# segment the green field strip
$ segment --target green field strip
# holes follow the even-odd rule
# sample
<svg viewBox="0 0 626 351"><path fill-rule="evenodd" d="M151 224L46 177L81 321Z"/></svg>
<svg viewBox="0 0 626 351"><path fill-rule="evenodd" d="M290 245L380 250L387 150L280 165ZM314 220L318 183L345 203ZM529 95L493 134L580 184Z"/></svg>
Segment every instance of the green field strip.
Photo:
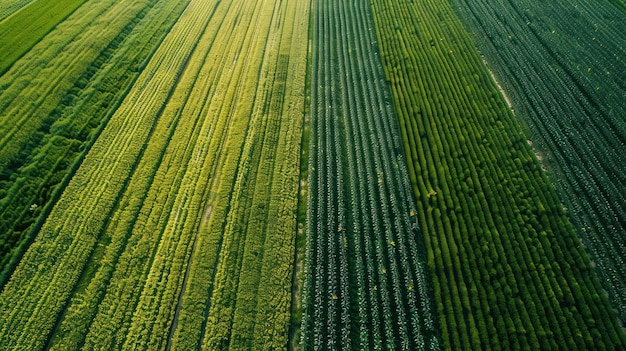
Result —
<svg viewBox="0 0 626 351"><path fill-rule="evenodd" d="M273 189L273 171L277 166L277 148L281 122L281 115L287 70L288 57L279 55L279 50L267 50L260 70L267 72L265 77L261 79L263 85L257 94L257 100L266 102L257 105L253 115L259 116L257 135L246 138L253 142L255 146L250 158L256 161L249 169L254 174L254 188L251 190L249 182L247 191L252 194L249 204L237 211L231 211L234 215L231 220L240 220L246 218L245 230L247 234L245 238L240 271L235 276L238 282L235 296L236 306L231 316L232 326L229 336L230 342L229 349L251 349L256 321L257 297L260 285L265 282L260 280L261 268L266 252L266 236L269 211L262 211L271 204ZM266 41L268 46L281 46L281 31L286 27L288 31L291 27L287 24L280 26L284 16L285 9L277 2L272 17L271 30ZM261 92L272 92L264 97ZM292 241L285 237L286 242ZM245 216L237 215L241 213Z"/></svg>
<svg viewBox="0 0 626 351"><path fill-rule="evenodd" d="M3 172L18 156L21 149L26 146L32 136L44 123L51 111L61 103L64 97L91 63L107 45L137 14L149 1L114 2L106 1L95 4L89 3L78 10L13 66L13 68L0 77L0 145L3 150L0 156L0 166ZM108 30L102 31L102 25L106 25Z"/></svg>
<svg viewBox="0 0 626 351"><path fill-rule="evenodd" d="M8 17L10 16L36 1L37 0L3 0L0 4L0 23Z"/></svg>
<svg viewBox="0 0 626 351"><path fill-rule="evenodd" d="M516 349L525 346L535 349L610 349L624 347L624 337L588 260L565 215L556 193L529 146L525 137L475 50L471 39L447 3L424 1L401 3L373 1L376 28L388 81L392 89L405 145L405 150L415 194L433 280L443 347L447 349Z"/></svg>
<svg viewBox="0 0 626 351"><path fill-rule="evenodd" d="M295 232L295 195L298 184L299 145L302 110L290 111L289 115L281 116L280 110L273 111L269 92L276 92L279 99L281 89L271 85L277 82L274 71L278 65L279 49L283 46L288 50L289 46L280 41L281 32L296 30L284 23L286 10L296 14L297 4L293 2L274 3L269 1L253 4L242 1L232 1L237 11L231 9L228 14L234 27L224 26L217 40L221 43L228 43L227 50L216 48L217 52L226 52L227 56L206 67L224 67L230 71L220 74L216 90L226 92L225 96L206 101L209 110L208 114L226 125L227 130L219 133L223 137L211 139L211 149L219 148L219 152L212 152L202 169L205 185L210 192L195 243L185 288L170 348L185 349L203 347L213 349L219 344L224 347L248 349L253 344L260 345L259 350L285 347L289 316L290 284L271 284L274 290L258 287L268 300L252 301L255 296L237 286L258 286L259 279L239 274L243 266L258 271L264 276L273 277L263 270L274 269L279 261L282 272L288 272L281 282L288 281L293 262L293 236ZM285 172L271 177L271 184L286 186L287 194L271 189L271 196L260 188L269 184L259 184L274 167L279 144L295 158L276 158L285 161ZM290 108L303 107L303 80L306 55L301 52L294 66L300 69L300 86L284 100L293 104ZM256 315L255 306L268 306L280 318L264 321L260 335L253 333L259 320L249 317ZM269 218L268 210L280 204L289 208L276 226L262 224L264 218ZM278 139L289 138L295 145L262 142L277 135L280 125L286 133ZM276 243L267 243L267 238L274 238L282 233L289 234L275 250ZM299 30L306 30L306 21L300 14L293 19L299 19ZM274 127L262 123L272 117ZM250 251L262 252L262 257L254 257ZM263 258L270 254L273 262L268 264ZM242 333L230 334L231 326ZM235 39L230 33L239 33ZM307 47L299 43L300 50Z"/></svg>
<svg viewBox="0 0 626 351"><path fill-rule="evenodd" d="M313 46L311 132L310 136L307 247L302 328L302 346L304 350L353 349L439 349L425 270L425 254L420 247L421 236L402 152L396 118L390 105L391 97L380 62L370 8L368 2L332 1L316 1Z"/></svg>
<svg viewBox="0 0 626 351"><path fill-rule="evenodd" d="M10 16L2 20L2 12L0 12L0 50L3 54L0 57L0 75L4 74L11 66L59 24L74 12L78 8L86 2L86 0L64 0L60 1L48 0L37 0L28 6Z"/></svg>
<svg viewBox="0 0 626 351"><path fill-rule="evenodd" d="M167 236L166 228L176 197L176 191L168 195L169 190L180 188L190 155L190 151L198 137L199 128L194 128L201 122L196 119L188 119L184 117L183 107L189 108L189 96L199 65L203 62L195 59L207 49L202 47L211 46L211 40L201 40L190 59L173 95L164 110L161 123L147 146L147 151L137 169L138 176L132 181L122 201L130 205L122 206L107 231L117 244L117 251L111 250L108 257L117 261L114 267L104 265L99 269L103 272L108 272L109 278L95 277L89 285L109 287L102 291L91 289L86 292L87 296L98 296L99 301L85 309L79 304L83 298L80 294L75 297L77 316L85 315L84 319L93 320L86 331L84 348L94 348L109 349L140 340L128 337L135 332L129 326L140 297L150 275L149 271L153 263L157 258L157 248ZM205 5L193 3L187 8L199 13L201 17L212 18L216 7L215 2ZM149 341L153 343L162 343L166 334L156 334L162 336ZM214 29L215 25L211 25L204 32L204 39ZM67 328L72 329L73 323L68 323ZM169 45L178 45L172 40ZM95 318L89 318L96 312ZM191 26L199 24L191 22Z"/></svg>
<svg viewBox="0 0 626 351"><path fill-rule="evenodd" d="M110 212L123 189L128 185L126 179L136 167L137 158L155 127L163 105L168 98L203 29L207 19L202 12L187 11L172 29L94 145L52 212L29 250L0 295L0 307L4 315L12 317L3 320L0 329L2 344L11 347L37 348L41 347L61 308L65 303L83 269ZM32 266L32 262L38 262L39 266Z"/></svg>
<svg viewBox="0 0 626 351"><path fill-rule="evenodd" d="M74 84L66 104L57 105L47 118L51 124L38 132L43 134L39 145L31 151L21 150L20 159L23 163L18 170L12 173L10 179L1 183L4 196L0 203L0 227L3 233L0 285L4 284L48 214L52 206L110 117L117 108L154 51L184 7L182 3L170 3L164 9L160 6L144 8L106 47ZM34 211L31 204L36 204Z"/></svg>
<svg viewBox="0 0 626 351"><path fill-rule="evenodd" d="M622 118L626 112L624 75L626 64L623 60L626 42L622 33L626 28L626 16L614 10L610 4L598 3L550 1L550 6L531 6L504 1L493 3L456 3L457 10L470 29L476 32L478 46L489 66L513 103L518 117L528 126L529 136L558 189L569 216L597 269L604 287L607 291L622 321L626 320L626 268L623 260L626 255L626 243L622 237L626 227L626 196L622 190L626 187L626 161L621 156L626 150L626 124ZM498 13L510 13L510 20L503 22L498 18Z"/></svg>
<svg viewBox="0 0 626 351"><path fill-rule="evenodd" d="M281 21L285 9L278 3L265 2L261 11L255 18L271 18L271 21L258 21L255 27L248 28L259 37L251 42L259 41L261 47L252 46L248 49L251 55L262 59L247 67L251 72L260 72L258 87L248 81L241 81L249 89L256 89L254 104L249 106L251 115L239 162L235 171L236 176L224 229L224 239L217 270L205 334L204 347L210 349L229 347L235 349L247 349L244 344L252 342L254 319L240 320L254 314L256 299L254 291L244 288L257 289L259 285L258 276L251 273L258 269L264 256L265 223L268 212L263 208L270 205L271 179L267 173L274 165L274 152L275 144L267 144L267 138L273 138L278 126L274 121L281 116L271 109L271 100L281 95L281 91L271 84L276 81L275 70L278 60L278 50L265 50L271 46L279 47L282 26L277 26ZM234 333L239 329L247 329L241 336ZM245 90L241 96L246 96Z"/></svg>

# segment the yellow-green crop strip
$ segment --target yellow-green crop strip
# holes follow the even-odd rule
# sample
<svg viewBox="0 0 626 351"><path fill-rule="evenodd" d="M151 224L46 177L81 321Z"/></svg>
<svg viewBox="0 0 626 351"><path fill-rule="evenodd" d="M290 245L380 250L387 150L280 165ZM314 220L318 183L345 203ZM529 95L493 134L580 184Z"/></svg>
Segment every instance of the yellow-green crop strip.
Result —
<svg viewBox="0 0 626 351"><path fill-rule="evenodd" d="M70 79L70 90L59 89L55 96L48 97L48 103L32 111L29 121L37 131L29 135L28 141L21 144L19 154L10 158L9 163L0 172L0 287L4 284L71 177L87 152L125 96L155 50L185 7L186 2L157 1L151 0L137 12L135 17L125 17L107 28L118 34L105 36L100 40L91 42L95 49L101 51L93 58L89 55L81 57L89 62ZM36 72L38 63L26 56L17 66L26 65Z"/></svg>
<svg viewBox="0 0 626 351"><path fill-rule="evenodd" d="M170 31L92 147L0 296L0 313L7 317L0 321L0 344L17 349L186 349L191 346L208 348L275 349L287 345L294 249L306 69L309 5L296 1L193 1Z"/></svg>

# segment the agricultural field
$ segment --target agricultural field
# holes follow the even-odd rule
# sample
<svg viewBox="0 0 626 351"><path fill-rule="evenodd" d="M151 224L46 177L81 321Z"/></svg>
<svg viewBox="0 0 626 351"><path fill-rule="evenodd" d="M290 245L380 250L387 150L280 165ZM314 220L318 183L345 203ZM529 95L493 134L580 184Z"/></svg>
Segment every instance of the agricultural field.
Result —
<svg viewBox="0 0 626 351"><path fill-rule="evenodd" d="M0 349L23 350L626 350L626 284L624 231L626 224L625 194L626 92L624 57L626 17L623 0L597 0L599 4L556 0L535 4L529 1L343 0L0 0Z"/></svg>
<svg viewBox="0 0 626 351"><path fill-rule="evenodd" d="M316 2L314 8L311 81L311 115L309 161L309 186L307 242L302 333L302 350L439 350L429 285L425 268L425 254L402 150L401 138L391 103L391 97L380 62L369 4L365 1L325 0Z"/></svg>
<svg viewBox="0 0 626 351"><path fill-rule="evenodd" d="M152 1L136 6L113 6L116 2L102 2L83 7L37 45L0 78L0 142L2 149L0 161L0 286L4 285L9 275L30 243L74 172L110 117L118 106L160 42L185 7L183 2ZM102 24L107 24L108 32L101 33ZM23 101L33 101L29 105Z"/></svg>
<svg viewBox="0 0 626 351"><path fill-rule="evenodd" d="M618 11L608 2L563 1L553 0L539 6L529 1L514 2L506 1L476 2L454 1L458 13L476 33L477 43L489 67L507 93L518 116L524 120L535 148L556 184L573 225L583 242L622 321L626 321L626 221L626 139L626 38L626 14Z"/></svg>
<svg viewBox="0 0 626 351"><path fill-rule="evenodd" d="M574 349L594 350L623 349L626 345L626 338L593 268L563 209L556 192L529 145L525 136L481 60L472 40L448 3L428 0L397 2L373 0L372 4L382 59L391 88L402 131L409 172L417 202L417 216L424 235L429 267L432 273L435 304L444 348L453 350ZM547 58L536 64L545 64Z"/></svg>
<svg viewBox="0 0 626 351"><path fill-rule="evenodd" d="M50 179L39 180L37 164L47 158L52 176L60 178L62 194L51 200L32 242L0 293L0 345L10 349L187 349L191 348L274 349L286 346L291 306L291 274L293 269L308 42L309 8L295 1L219 1L152 1L86 2L19 60L2 77L2 165L23 173L20 179L42 189ZM25 161L34 163L30 170L21 165L26 144L33 145ZM44 206L28 206L28 215ZM92 109L100 114L92 121Z"/></svg>
<svg viewBox="0 0 626 351"><path fill-rule="evenodd" d="M9 67L54 28L58 24L70 15L74 11L83 4L87 0L40 1L34 0L8 0L2 2L0 9L0 47L3 49L0 58L0 74L5 73Z"/></svg>

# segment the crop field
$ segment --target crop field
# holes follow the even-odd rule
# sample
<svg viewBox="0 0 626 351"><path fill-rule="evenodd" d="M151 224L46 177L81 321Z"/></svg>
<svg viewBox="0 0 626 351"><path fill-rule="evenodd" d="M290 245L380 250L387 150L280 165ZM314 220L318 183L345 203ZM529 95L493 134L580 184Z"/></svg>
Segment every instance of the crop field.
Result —
<svg viewBox="0 0 626 351"><path fill-rule="evenodd" d="M53 29L56 25L67 17L75 10L87 0L39 1L8 0L10 1L3 2L0 8L0 48L2 48L2 56L0 56L0 74L4 73L12 64L29 50L34 45ZM71 38L64 35L65 38Z"/></svg>
<svg viewBox="0 0 626 351"><path fill-rule="evenodd" d="M5 350L616 350L626 349L625 187L626 116L626 12L623 0L568 1L364 0L0 0L0 349Z"/></svg>
<svg viewBox="0 0 626 351"><path fill-rule="evenodd" d="M87 151L123 98L154 50L185 6L185 3L152 3L140 8L123 7L109 10L116 21L106 21L111 33L101 34L101 42L93 39L103 22L89 26L79 25L84 20L95 22L93 17L84 14L95 9L83 8L58 28L74 36L84 31L87 35L75 37L76 43L67 40L62 33L53 33L45 38L0 79L3 89L0 93L1 104L0 112L2 143L0 187L0 286L4 283L50 211L51 205L58 197ZM130 17L118 17L122 11L131 12ZM83 49L89 42L94 51ZM26 106L23 101L37 102ZM68 56L59 54L64 51Z"/></svg>
<svg viewBox="0 0 626 351"><path fill-rule="evenodd" d="M79 54L94 56L82 58L61 47L47 60L42 56L54 46L40 44L43 55L25 55L5 75L3 109L24 119L3 124L3 167L20 158L23 143L31 142L26 135L39 130L42 135L35 148L37 153L65 144L53 132L64 127L66 132L93 133L80 125L104 125L94 142L79 144L67 135L69 152L80 153L80 145L91 146L72 176L0 295L0 345L13 349L188 349L195 346L207 348L274 349L288 344L286 332L289 323L294 245L307 52L308 8L294 1L272 2L221 1L88 3L62 23L91 44L65 39ZM62 115L80 104L104 111L95 122ZM93 101L90 94L106 94L116 106L111 114ZM118 75L133 68L116 66L121 61L138 65L139 76L117 80ZM36 74L30 79L23 73L47 63L56 65L47 70L59 75ZM21 92L51 100L28 105L18 104ZM9 78L15 76L16 92L11 93ZM105 92L110 79L121 85ZM69 95L71 107L57 109ZM64 36L55 30L43 40ZM77 92L66 93L84 77ZM55 123L47 131L40 131L43 123ZM99 36L87 32L91 28L101 32ZM28 171L24 179L37 181ZM98 62L92 73L89 61ZM124 98L114 102L119 90ZM17 89L19 83L32 89ZM44 157L57 157L52 151ZM93 13L96 21L85 16ZM29 64L28 59L42 62Z"/></svg>
<svg viewBox="0 0 626 351"><path fill-rule="evenodd" d="M438 1L391 2L372 0L382 58L393 93L405 143L409 171L417 200L417 210L428 253L428 265L432 270L435 302L444 348L453 350L514 349L619 349L625 347L626 340L589 260L565 215L556 192L542 170L517 123L480 59L472 41L449 5Z"/></svg>
<svg viewBox="0 0 626 351"><path fill-rule="evenodd" d="M624 240L626 229L626 162L626 66L626 15L618 11L609 3L576 1L551 1L540 6L528 1L514 2L507 1L477 2L455 1L459 13L477 33L479 47L491 69L508 94L517 113L528 125L534 148L538 150L556 183L575 227L594 263L604 285L622 321L626 321L626 244ZM506 13L506 21L501 20Z"/></svg>
<svg viewBox="0 0 626 351"><path fill-rule="evenodd" d="M425 269L425 255L420 243L420 232L401 146L401 139L391 104L391 99L378 54L370 8L366 1L316 1L314 12L311 93L311 131L309 159L309 196L306 263L305 302L302 329L304 350L346 350L439 349Z"/></svg>

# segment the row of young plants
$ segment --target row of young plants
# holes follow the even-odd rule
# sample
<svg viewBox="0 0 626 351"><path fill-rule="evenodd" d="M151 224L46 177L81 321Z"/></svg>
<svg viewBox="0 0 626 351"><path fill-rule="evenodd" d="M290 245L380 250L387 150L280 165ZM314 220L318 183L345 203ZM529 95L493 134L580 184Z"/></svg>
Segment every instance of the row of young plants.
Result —
<svg viewBox="0 0 626 351"><path fill-rule="evenodd" d="M112 217L103 235L103 246L100 254L94 254L89 267L93 273L84 282L85 289L74 294L66 316L60 323L59 331L75 334L75 338L83 343L83 348L116 349L163 349L167 345L170 326L180 291L186 263L185 258L191 249L194 223L198 221L202 208L203 189L196 186L201 163L206 159L206 140L212 136L207 130L215 127L215 122L206 119L201 115L203 98L191 93L200 78L199 73L204 64L207 51L220 24L210 21L216 13L217 2L191 2L183 16L172 30L173 36L163 44L169 54L175 53L179 41L185 40L189 46L189 56L170 66L174 70L178 70L180 75L173 84L173 89L159 112L159 119L124 194L118 202L119 208ZM59 350L68 349L63 343L73 339L58 332ZM136 106L140 108L144 105L139 101ZM187 38L186 32L194 35Z"/></svg>
<svg viewBox="0 0 626 351"><path fill-rule="evenodd" d="M512 100L519 116L528 125L534 148L540 152L563 198L572 222L597 268L601 280L622 320L626 320L626 242L623 237L626 227L626 195L623 190L626 186L626 160L621 156L626 150L626 125L622 117L626 114L626 60L626 39L622 34L626 28L626 16L607 3L593 4L581 1L571 2L553 0L541 6L528 2L456 2L459 14L477 34L479 47L494 72ZM507 21L502 21L503 14L507 14Z"/></svg>
<svg viewBox="0 0 626 351"><path fill-rule="evenodd" d="M373 0L372 3L381 55L399 118L413 189L417 199L417 213L424 235L444 348L469 350L498 349L613 349L623 347L626 339L585 253L564 213L556 192L542 170L525 137L473 46L473 42L447 2L424 0L409 2L392 2Z"/></svg>
<svg viewBox="0 0 626 351"><path fill-rule="evenodd" d="M425 273L423 248L419 244L422 240L401 147L401 140L379 57L369 4L364 1L320 1L315 2L314 10L311 91L311 126L309 160L309 185L307 243L302 330L302 346L304 350L357 349L439 349L431 305L429 284Z"/></svg>
<svg viewBox="0 0 626 351"><path fill-rule="evenodd" d="M3 346L18 349L41 349L50 339L51 333L63 323L58 318L68 316L69 299L75 291L82 289L90 296L94 296L91 300L80 297L71 302L78 302L75 325L84 328L100 320L92 315L106 298L101 297L108 286L107 280L102 280L100 273L109 274L118 262L119 254L105 256L111 250L116 250L127 240L128 232L116 227L115 235L110 234L112 218L142 202L146 192L138 191L129 201L119 202L133 181L144 184L144 190L151 182L160 159L158 149L147 145L149 139L160 146L161 151L167 145L179 114L163 114L163 109L202 33L210 14L211 5L193 3L182 16L166 37L93 146L57 203L0 295L0 309L5 317L0 323L0 339ZM152 255L144 251L154 238L143 238L136 250L126 253L134 259L145 260ZM90 347L90 335L68 341L74 345ZM113 338L120 335L101 329L95 338ZM140 220L135 216L119 218L123 225ZM77 285L80 279L92 275L98 279L80 283L88 286ZM150 167L138 168L139 160L149 163ZM109 349L109 344L96 342L96 346ZM122 283L114 286L126 292ZM87 310L81 303L93 304ZM141 157L150 151L150 157ZM90 265L95 259L98 265ZM146 236L156 234L149 231ZM132 274L125 277L131 280Z"/></svg>
<svg viewBox="0 0 626 351"><path fill-rule="evenodd" d="M3 102L0 117L5 135L1 157L4 161L1 168L0 193L0 272L0 286L4 283L48 213L52 205L78 164L125 95L128 89L182 8L169 6L170 12L151 10L158 1L149 1L140 6L111 8L107 17L116 18L108 26L108 31L97 40L88 37L102 31L101 25L80 22L94 19L79 11L58 29L62 32L53 32L0 79L5 88L0 93ZM78 38L78 45L67 41L63 34L79 34L82 30L89 35ZM58 50L74 52L76 57L57 57ZM91 44L93 50L85 50L79 46ZM67 32L75 24L77 32ZM129 12L129 16L119 16L120 12ZM29 105L24 101L38 101Z"/></svg>

